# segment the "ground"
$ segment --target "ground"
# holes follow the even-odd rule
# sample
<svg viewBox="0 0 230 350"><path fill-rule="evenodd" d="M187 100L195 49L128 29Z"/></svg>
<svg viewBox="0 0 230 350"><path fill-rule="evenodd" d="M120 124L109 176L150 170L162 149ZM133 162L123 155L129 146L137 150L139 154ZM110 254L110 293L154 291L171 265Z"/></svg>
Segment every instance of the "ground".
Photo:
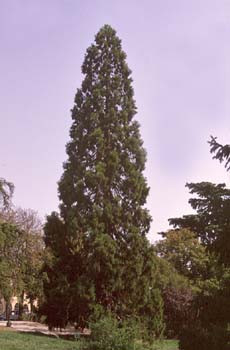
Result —
<svg viewBox="0 0 230 350"><path fill-rule="evenodd" d="M59 333L64 335L65 334L73 334L76 332L72 329L68 329L68 331L67 332L61 331L63 332L51 332L49 331L47 326L43 324L35 322L25 321L11 321L12 323L11 329L22 332L38 333L46 335L58 335ZM6 325L6 321L0 321L0 327L4 327Z"/></svg>
<svg viewBox="0 0 230 350"><path fill-rule="evenodd" d="M3 350L81 350L80 342L68 340L58 339L58 335L65 336L67 332L49 332L48 328L44 325L39 323L20 321L12 321L12 327L10 328L5 327L6 323L5 321L0 321L0 349ZM157 342L151 347L151 350L177 350L178 346L178 342L171 340L165 340L167 341ZM71 334L71 329L68 333Z"/></svg>

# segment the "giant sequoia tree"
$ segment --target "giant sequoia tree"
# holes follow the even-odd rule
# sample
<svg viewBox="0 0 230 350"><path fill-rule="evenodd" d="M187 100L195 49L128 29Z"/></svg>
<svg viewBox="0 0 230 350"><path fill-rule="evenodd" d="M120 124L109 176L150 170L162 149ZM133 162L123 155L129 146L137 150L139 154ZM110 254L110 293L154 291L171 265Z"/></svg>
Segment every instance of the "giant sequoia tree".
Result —
<svg viewBox="0 0 230 350"><path fill-rule="evenodd" d="M111 238L125 239L130 232L137 232L144 235L149 230L150 217L143 205L145 204L148 188L142 173L145 165L145 154L140 136L138 123L133 118L136 113L135 102L133 98L133 90L131 83L130 71L125 60L126 55L121 49L121 41L117 38L113 29L108 26L104 26L97 35L94 43L88 50L82 68L85 78L75 97L75 102L72 112L73 123L70 132L71 141L67 145L68 160L64 165L64 173L59 184L59 188L61 204L61 215L65 220L70 221L75 217L75 226L85 232L98 231L109 234Z"/></svg>
<svg viewBox="0 0 230 350"><path fill-rule="evenodd" d="M70 140L66 148L68 158L64 165L64 172L59 183L60 211L60 219L56 214L50 215L45 229L47 249L52 253L51 262L47 264L48 280L46 292L49 303L46 305L49 323L57 326L60 322L52 316L59 314L61 321L71 319L81 324L93 312L98 314L104 310L109 310L121 317L133 315L146 315L148 326L154 328L156 334L161 332L161 301L158 292L154 287L154 255L145 236L149 228L151 217L144 206L149 189L143 174L146 158L146 153L142 146L138 122L134 119L136 108L133 93L131 72L126 63L126 56L121 47L121 42L116 33L110 26L105 25L95 37L95 43L88 48L82 68L84 78L81 88L77 90L72 115L73 122L70 131ZM64 299L64 306L60 312L60 305Z"/></svg>

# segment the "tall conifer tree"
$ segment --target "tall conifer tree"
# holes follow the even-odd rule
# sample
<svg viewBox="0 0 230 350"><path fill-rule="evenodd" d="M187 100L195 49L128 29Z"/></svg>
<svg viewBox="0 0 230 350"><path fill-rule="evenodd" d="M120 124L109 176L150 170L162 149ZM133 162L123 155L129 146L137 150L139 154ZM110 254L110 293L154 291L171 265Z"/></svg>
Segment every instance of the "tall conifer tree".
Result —
<svg viewBox="0 0 230 350"><path fill-rule="evenodd" d="M81 88L77 90L72 115L73 122L70 131L70 141L66 147L68 158L64 165L64 172L59 183L60 213L62 224L57 223L58 218L54 215L49 218L46 227L46 244L52 248L52 241L60 269L67 275L66 282L76 308L71 308L71 318L79 322L83 316L87 318L94 306L114 312L121 317L133 314L145 313L146 300L150 301L147 309L157 313L157 329L160 333L161 301L157 291L153 288L154 270L153 254L146 237L150 224L151 218L146 208L144 208L149 189L143 174L146 159L146 155L140 134L138 122L134 119L136 108L133 94L131 72L126 63L126 56L121 47L121 41L110 26L106 25L96 35L94 44L88 48L82 67L84 78ZM59 236L55 242L56 229L58 227ZM60 237L60 228L64 222L62 233ZM57 241L62 243L58 246Z"/></svg>
<svg viewBox="0 0 230 350"><path fill-rule="evenodd" d="M96 36L95 42L87 51L81 72L85 75L81 88L76 93L74 106L72 112L73 123L70 132L71 139L67 146L68 159L64 166L64 173L59 184L59 188L61 204L61 214L65 221L70 222L74 216L76 228L85 233L98 231L108 234L114 239L124 239L132 232L137 232L143 235L149 230L150 217L146 209L143 209L148 191L143 172L145 165L145 152L142 146L138 123L133 118L136 113L135 103L133 96L132 80L130 76L131 72L125 61L126 56L121 47L121 42L116 33L110 26L105 25Z"/></svg>

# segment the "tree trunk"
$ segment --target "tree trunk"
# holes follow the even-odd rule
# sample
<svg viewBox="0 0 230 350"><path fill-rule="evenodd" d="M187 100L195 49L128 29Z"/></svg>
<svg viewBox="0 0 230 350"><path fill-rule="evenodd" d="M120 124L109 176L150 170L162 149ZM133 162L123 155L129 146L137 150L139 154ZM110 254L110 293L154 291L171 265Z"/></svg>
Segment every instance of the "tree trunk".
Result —
<svg viewBox="0 0 230 350"><path fill-rule="evenodd" d="M11 304L9 300L7 300L6 303L6 319L7 323L6 325L7 327L11 327L10 314L11 316Z"/></svg>
<svg viewBox="0 0 230 350"><path fill-rule="evenodd" d="M23 290L22 292L19 299L19 315L18 319L21 320L22 320L23 312L24 298L24 294L25 294Z"/></svg>

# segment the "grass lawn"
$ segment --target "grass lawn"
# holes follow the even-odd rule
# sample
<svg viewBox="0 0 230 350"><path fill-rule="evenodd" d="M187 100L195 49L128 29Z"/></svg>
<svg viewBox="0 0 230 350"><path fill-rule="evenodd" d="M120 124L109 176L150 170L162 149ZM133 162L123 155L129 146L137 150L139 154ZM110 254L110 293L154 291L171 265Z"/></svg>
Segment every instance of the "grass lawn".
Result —
<svg viewBox="0 0 230 350"><path fill-rule="evenodd" d="M165 340L161 341L158 341L153 344L155 345L152 345L151 350L177 350L178 348L178 341L176 340Z"/></svg>
<svg viewBox="0 0 230 350"><path fill-rule="evenodd" d="M0 330L0 349L3 350L80 350L79 343L71 341L58 339L45 336L30 334L22 333L2 328Z"/></svg>
<svg viewBox="0 0 230 350"><path fill-rule="evenodd" d="M80 342L74 341L63 340L49 337L32 334L22 333L12 330L1 327L0 330L0 349L3 350L81 350ZM171 340L166 340L161 342L157 342L152 346L151 350L178 350L178 345L177 341Z"/></svg>

